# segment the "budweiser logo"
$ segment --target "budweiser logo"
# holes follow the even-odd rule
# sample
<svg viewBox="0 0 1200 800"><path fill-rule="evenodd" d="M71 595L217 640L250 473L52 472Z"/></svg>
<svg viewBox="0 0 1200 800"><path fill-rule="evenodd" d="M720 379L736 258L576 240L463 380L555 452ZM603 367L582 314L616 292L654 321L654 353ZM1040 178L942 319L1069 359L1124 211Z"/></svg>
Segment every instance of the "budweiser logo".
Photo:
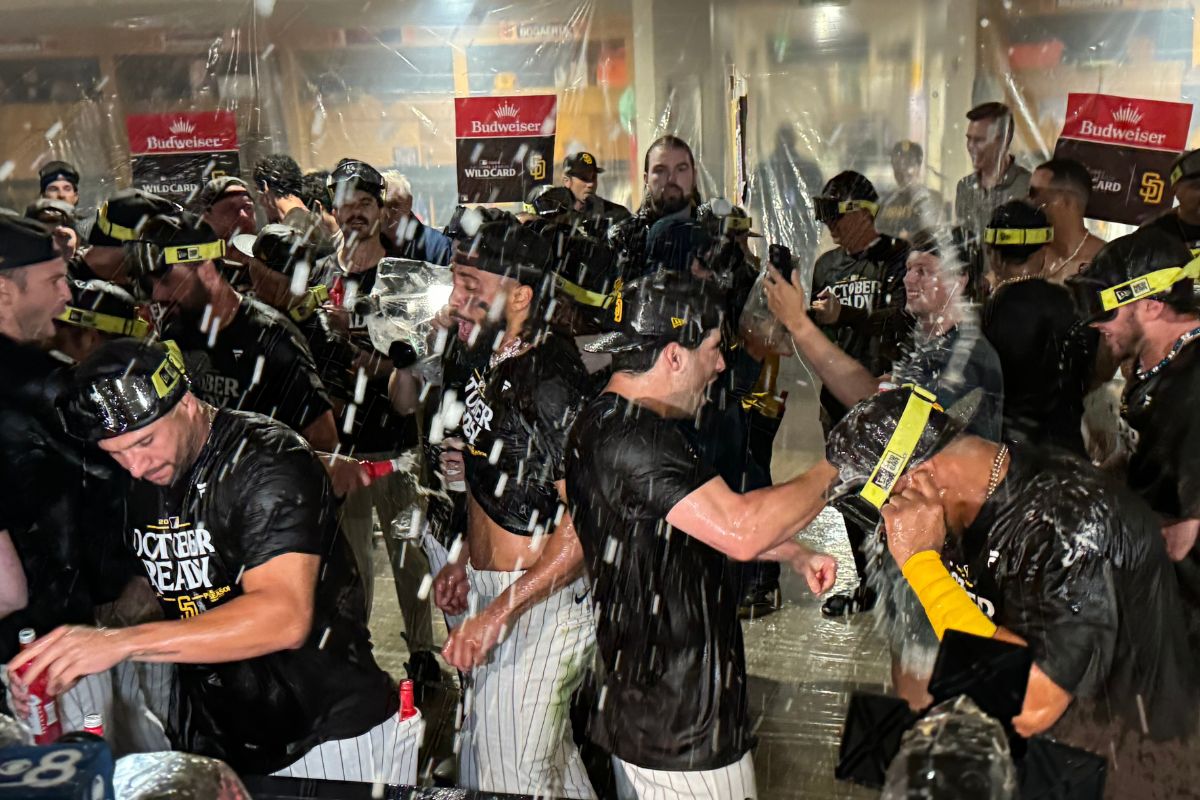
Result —
<svg viewBox="0 0 1200 800"><path fill-rule="evenodd" d="M1144 115L1132 107L1127 105L1112 113L1113 122L1131 126L1137 126L1142 120Z"/></svg>
<svg viewBox="0 0 1200 800"><path fill-rule="evenodd" d="M519 109L515 106L509 103L506 103L499 106L495 109L494 114L497 118L516 118L519 113Z"/></svg>
<svg viewBox="0 0 1200 800"><path fill-rule="evenodd" d="M174 121L169 127L170 133L178 135L190 134L195 132L195 125L187 120L181 118Z"/></svg>

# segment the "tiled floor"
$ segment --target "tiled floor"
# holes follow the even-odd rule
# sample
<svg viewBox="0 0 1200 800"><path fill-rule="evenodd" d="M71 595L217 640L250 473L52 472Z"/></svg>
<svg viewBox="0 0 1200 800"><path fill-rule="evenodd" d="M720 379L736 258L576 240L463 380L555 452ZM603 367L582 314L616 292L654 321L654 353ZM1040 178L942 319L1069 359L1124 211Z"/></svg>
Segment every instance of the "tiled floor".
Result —
<svg viewBox="0 0 1200 800"><path fill-rule="evenodd" d="M811 597L800 578L786 574L783 581L785 604L780 612L746 624L745 637L759 744L755 757L760 797L824 800L876 797L876 793L836 781L832 774L849 692L858 689L879 691L887 677L887 660L884 642L872 631L873 615L865 615L850 622L825 620L819 613L819 601ZM402 675L407 652L400 634L402 627L392 580L379 547L372 628L380 663L395 675ZM839 587L855 585L853 565L841 520L828 509L809 529L808 536L815 546L839 556ZM796 447L799 462L811 462L820 438L807 424L790 436L784 429L779 440ZM436 639L443 641L446 633L439 614L435 613ZM816 421L811 406L804 408L806 421ZM454 724L451 712L443 725Z"/></svg>

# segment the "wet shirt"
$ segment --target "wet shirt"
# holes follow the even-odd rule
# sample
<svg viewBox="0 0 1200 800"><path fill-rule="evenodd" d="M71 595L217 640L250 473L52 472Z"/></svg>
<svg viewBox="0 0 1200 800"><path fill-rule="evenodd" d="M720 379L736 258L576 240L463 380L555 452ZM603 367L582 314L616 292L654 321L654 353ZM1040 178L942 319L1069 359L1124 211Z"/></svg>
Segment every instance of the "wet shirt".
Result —
<svg viewBox="0 0 1200 800"><path fill-rule="evenodd" d="M1068 743L1085 741L1089 729L1117 718L1131 733L1142 730L1141 704L1150 739L1166 740L1191 734L1196 727L1198 703L1177 586L1155 516L1134 494L1079 459L1063 452L1047 453L1019 447L1013 450L1008 474L962 537L949 543L942 559L989 619L1027 640L1036 664L1052 681L1075 697L1070 709L1048 733Z"/></svg>
<svg viewBox="0 0 1200 800"><path fill-rule="evenodd" d="M949 409L977 388L981 390L980 404L966 430L970 433L992 441L1001 441L1004 385L1000 359L993 347L974 324L961 323L942 335L929 335L914 329L908 352L895 364L890 382L900 385L911 383L931 390L944 408Z"/></svg>
<svg viewBox="0 0 1200 800"><path fill-rule="evenodd" d="M310 554L321 558L310 636L300 648L233 662L210 664L178 664L179 693L172 734L179 749L223 759L240 772L267 773L280 770L323 741L356 737L383 722L397 707L390 678L375 664L366 624L366 603L363 585L347 542L338 530L331 486L320 462L296 433L261 415L220 410L195 464L169 488L136 480L128 501L127 545L141 563L167 619L194 618L242 597L241 575L287 553Z"/></svg>
<svg viewBox="0 0 1200 800"><path fill-rule="evenodd" d="M998 355L1003 376L1003 411L1005 440L1063 447L1080 455L1084 454L1081 423L1088 368L1089 336L1080 329L1071 295L1065 288L1039 278L1002 285L989 299L982 312L983 332Z"/></svg>
<svg viewBox="0 0 1200 800"><path fill-rule="evenodd" d="M467 483L472 496L491 520L512 534L528 536L550 531L559 517L561 501L555 483L565 477L564 456L567 434L590 395L588 376L572 340L556 333L548 333L542 342L524 353L505 359L489 369L474 368L460 395L466 406L461 425Z"/></svg>
<svg viewBox="0 0 1200 800"><path fill-rule="evenodd" d="M1179 216L1178 209L1172 209L1142 226L1149 228L1157 228L1183 241L1189 248L1194 250L1200 247L1200 225L1195 225L1184 222Z"/></svg>
<svg viewBox="0 0 1200 800"><path fill-rule="evenodd" d="M19 629L32 626L40 636L63 624L93 624L95 605L115 599L137 570L120 542L122 518L119 499L125 483L109 457L66 436L53 406L61 384L60 364L43 351L0 335L0 530L8 530L30 590L26 607L0 618L0 663L17 654Z"/></svg>
<svg viewBox="0 0 1200 800"><path fill-rule="evenodd" d="M276 310L252 298L243 297L233 320L220 330L210 346L208 334L187 326L175 323L163 338L175 338L183 351L193 391L205 401L218 407L250 411L270 416L300 432L332 407L305 340L291 323Z"/></svg>
<svg viewBox="0 0 1200 800"><path fill-rule="evenodd" d="M852 255L839 247L821 254L814 267L811 293L814 300L826 290L836 296L842 306L837 323L821 328L831 340L875 375L887 372L900 350L900 344L911 327L911 317L905 313L906 295L903 283L909 249L905 242L882 236L862 253ZM846 409L827 391L822 390L822 403L835 420L844 415Z"/></svg>
<svg viewBox="0 0 1200 800"><path fill-rule="evenodd" d="M956 189L955 215L958 222L966 227L969 233L981 242L986 228L995 209L1006 202L1016 199L1024 200L1028 198L1031 173L1010 157L1009 165L995 186L989 189L982 186L978 174L973 172L959 180Z"/></svg>
<svg viewBox="0 0 1200 800"><path fill-rule="evenodd" d="M598 677L604 702L592 710L588 734L599 747L636 766L666 770L708 770L735 763L753 746L748 717L744 647L737 612L740 596L739 578L725 555L683 532L670 530L665 520L672 508L718 473L702 461L681 430L681 422L664 418L613 393L602 393L585 408L572 431L567 458L568 501L591 581L601 667Z"/></svg>
<svg viewBox="0 0 1200 800"><path fill-rule="evenodd" d="M909 186L898 188L881 201L876 218L876 227L880 232L895 237L911 241L913 235L921 231L934 229L944 221L945 211L942 196L937 192L919 184L914 184Z"/></svg>

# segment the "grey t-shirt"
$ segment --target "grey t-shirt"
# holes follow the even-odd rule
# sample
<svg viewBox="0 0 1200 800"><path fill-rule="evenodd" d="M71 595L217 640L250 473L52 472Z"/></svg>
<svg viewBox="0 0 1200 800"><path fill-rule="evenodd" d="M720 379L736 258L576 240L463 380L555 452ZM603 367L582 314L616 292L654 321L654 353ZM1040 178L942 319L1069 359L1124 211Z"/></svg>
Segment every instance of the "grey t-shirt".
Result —
<svg viewBox="0 0 1200 800"><path fill-rule="evenodd" d="M969 233L981 240L992 214L997 207L1011 200L1028 198L1031 173L1012 159L999 181L991 190L983 187L976 172L969 174L958 182L956 191L955 214L957 221L968 229Z"/></svg>

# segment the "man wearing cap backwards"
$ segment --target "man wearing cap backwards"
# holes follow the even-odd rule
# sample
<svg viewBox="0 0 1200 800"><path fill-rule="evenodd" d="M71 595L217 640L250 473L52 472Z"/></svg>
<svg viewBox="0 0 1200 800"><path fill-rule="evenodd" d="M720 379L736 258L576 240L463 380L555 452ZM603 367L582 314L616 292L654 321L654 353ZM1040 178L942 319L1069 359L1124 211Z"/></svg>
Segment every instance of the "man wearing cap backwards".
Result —
<svg viewBox="0 0 1200 800"><path fill-rule="evenodd" d="M997 207L985 232L984 249L989 269L997 281L982 312L982 331L999 355L1004 387L1004 441L1057 446L1084 456L1082 432L1083 397L1088 384L1096 348L1095 336L1079 325L1070 292L1045 278L1044 267L1054 232L1044 212L1023 200L1014 200Z"/></svg>
<svg viewBox="0 0 1200 800"><path fill-rule="evenodd" d="M834 504L882 514L889 553L920 601L939 639L947 628L1028 645L1034 660L1021 713L1012 720L1017 733L1027 737L1046 732L1060 741L1111 759L1106 780L1106 798L1180 797L1193 795L1200 766L1188 741L1194 735L1200 706L1176 585L1154 515L1134 494L1072 455L997 444L963 432L956 408L945 414L926 391L909 387L882 392L854 409L830 434L825 453L840 475L831 495Z"/></svg>
<svg viewBox="0 0 1200 800"><path fill-rule="evenodd" d="M596 156L588 152L582 151L568 155L564 161L563 186L569 190L575 199L574 210L582 213L592 221L601 235L612 225L630 217L630 212L624 206L601 197L597 193L599 175L606 171L599 166Z"/></svg>
<svg viewBox="0 0 1200 800"><path fill-rule="evenodd" d="M136 575L137 564L120 547L120 484L113 472L64 434L52 408L61 384L60 364L39 346L55 334L55 321L70 301L65 265L45 227L28 220L4 213L0 217L0 583L0 663L16 655L19 629L30 627L43 634L62 624L94 624L96 605L114 601ZM107 673L85 682L59 701L67 725L81 726L84 714L112 709L112 679ZM119 749L132 744L118 734L112 743Z"/></svg>
<svg viewBox="0 0 1200 800"><path fill-rule="evenodd" d="M811 293L811 317L821 326L825 336L874 375L887 373L912 322L905 314L905 261L910 250L907 243L878 232L875 222L878 196L872 184L862 174L846 171L829 180L819 196L812 198L817 219L828 227L836 247L820 256L814 266ZM868 610L874 606L875 596L864 586L852 595L835 595L827 600L822 611L829 616ZM826 385L820 393L826 428L842 418L848 409ZM865 577L866 562L862 547L867 535L848 519L847 528L860 581Z"/></svg>
<svg viewBox="0 0 1200 800"><path fill-rule="evenodd" d="M145 227L144 236L162 249L153 273L148 277L152 298L162 318L161 336L177 340L185 355L197 394L216 407L253 411L274 417L305 437L318 450L333 453L338 447L337 431L328 395L321 382L312 355L300 334L277 311L254 299L239 295L219 272L214 261L224 255L225 246L207 225L188 214L177 217L157 217ZM351 487L341 476L335 476L335 487L341 495Z"/></svg>
<svg viewBox="0 0 1200 800"><path fill-rule="evenodd" d="M294 431L262 415L213 407L192 394L181 357L173 345L122 339L104 345L78 367L58 406L69 431L105 451L135 479L126 501L126 547L141 561L167 620L122 628L58 627L10 662L10 680L21 665L30 664L25 681L45 675L51 694L64 690L81 677L126 660L178 664L178 694L168 730L178 749L223 759L240 772L359 781L397 782L405 767L394 756L408 733L401 729L394 683L372 658L361 585L347 544L338 533L332 488L318 458Z"/></svg>
<svg viewBox="0 0 1200 800"><path fill-rule="evenodd" d="M945 215L945 206L941 194L927 187L921 180L921 170L923 162L923 149L915 142L906 140L895 143L891 155L891 162L897 187L881 201L875 220L876 228L881 232L898 238L909 239L920 231L934 229L942 222Z"/></svg>
<svg viewBox="0 0 1200 800"><path fill-rule="evenodd" d="M56 160L48 162L39 169L39 175L40 197L48 199L60 200L77 207L79 200L78 188L80 179L77 169L67 162Z"/></svg>
<svg viewBox="0 0 1200 800"><path fill-rule="evenodd" d="M257 224L254 212L254 201L245 182L238 177L226 175L214 178L207 182L197 198L197 206L202 220L209 225L217 236L226 241L239 234L252 234L256 232Z"/></svg>
<svg viewBox="0 0 1200 800"><path fill-rule="evenodd" d="M130 269L129 250L141 237L141 230L148 221L159 215L172 215L180 212L180 207L168 199L137 189L125 189L115 193L98 208L91 230L86 235L87 246L80 249L68 262L68 270L73 279L83 281L99 279L131 285L133 278Z"/></svg>
<svg viewBox="0 0 1200 800"><path fill-rule="evenodd" d="M707 390L724 367L720 348L721 300L688 275L661 273L638 278L614 296L609 322L614 332L588 347L613 354L613 374L604 392L587 404L573 427L566 455L567 494L591 582L600 658L600 701L592 709L587 733L593 742L612 755L620 798L693 797L742 799L756 797L744 653L736 603L741 579L728 560L766 559L789 562L816 594L833 586L837 561L793 541L793 535L818 515L834 470L825 462L787 483L738 494L701 459L682 432L681 422L694 419L705 402Z"/></svg>
<svg viewBox="0 0 1200 800"><path fill-rule="evenodd" d="M1015 130L1015 123L1009 106L999 102L986 102L967 111L966 147L972 163L972 172L959 181L956 188L955 219L967 229L969 243L980 242L991 215L996 207L1009 200L1026 198L1029 192L1030 172L1018 164L1009 152Z"/></svg>
<svg viewBox="0 0 1200 800"><path fill-rule="evenodd" d="M1091 176L1086 167L1073 159L1056 158L1038 165L1030 179L1029 200L1045 213L1054 230L1053 240L1048 244L1043 274L1048 281L1061 285L1080 271L1104 245L1104 240L1088 231L1083 220L1092 190Z"/></svg>
<svg viewBox="0 0 1200 800"><path fill-rule="evenodd" d="M456 243L449 311L457 324L456 339L470 351L474 367L464 388L461 433L467 490L466 543L456 543L434 582L435 603L448 615L468 615L453 631L442 652L448 663L468 674L459 761L459 784L476 790L577 798L595 797L567 723L569 702L591 660L595 635L579 544L566 506L563 465L567 434L589 391L588 377L572 339L544 322L553 294L554 253L547 242L510 216L482 223L473 237L464 234Z"/></svg>
<svg viewBox="0 0 1200 800"><path fill-rule="evenodd" d="M1070 282L1087 320L1102 335L1119 360L1133 362L1122 400L1122 414L1139 436L1127 470L1127 482L1160 516L1168 552L1176 565L1194 643L1200 644L1200 553L1196 546L1200 520L1200 429L1194 408L1200 387L1200 315L1193 284L1200 275L1200 262L1194 262L1186 245L1156 225L1114 240L1104 247L1089 266Z"/></svg>

